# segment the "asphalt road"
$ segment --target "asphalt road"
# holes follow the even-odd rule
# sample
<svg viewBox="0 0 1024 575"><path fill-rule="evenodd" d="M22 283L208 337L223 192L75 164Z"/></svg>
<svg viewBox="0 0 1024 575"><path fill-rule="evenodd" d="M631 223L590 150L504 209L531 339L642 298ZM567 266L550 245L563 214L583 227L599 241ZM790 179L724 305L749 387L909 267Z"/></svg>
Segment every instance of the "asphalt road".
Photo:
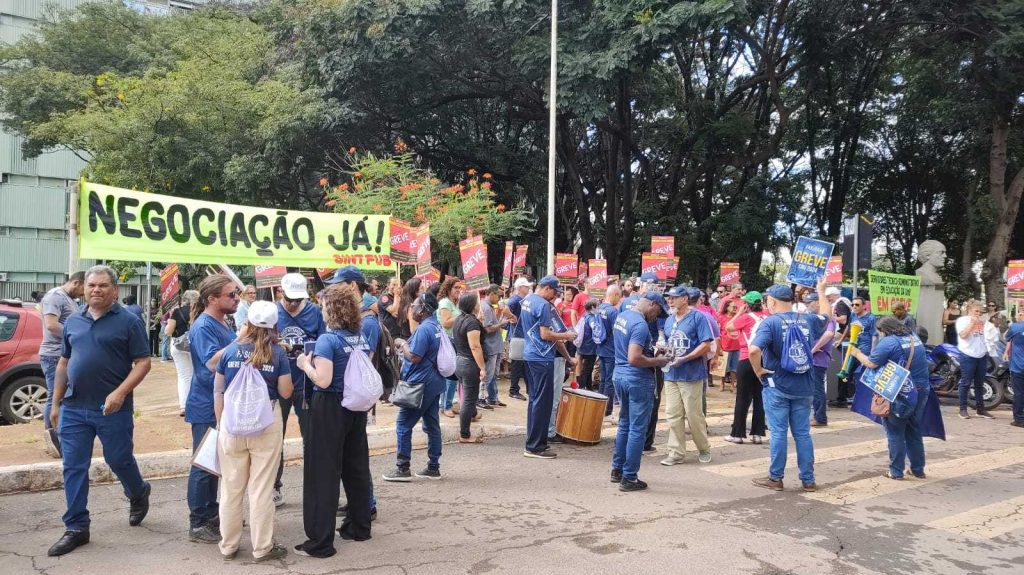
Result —
<svg viewBox="0 0 1024 575"><path fill-rule="evenodd" d="M772 574L946 573L1024 574L1024 431L1008 426L1008 411L1000 410L995 421L959 420L945 407L949 442L927 441L929 479L897 482L879 477L886 464L885 442L880 428L853 414L831 412L831 427L814 431L819 493L799 492L792 452L786 492L774 493L752 486L750 480L766 471L768 446L722 444L721 436L728 430L720 419L712 420L714 462L662 468L655 457L645 457L639 476L651 484L648 492L622 493L608 481L611 440L594 447L559 446L559 459L549 461L522 458L522 438L496 440L480 446L446 445L442 463L443 480L389 485L378 478L393 462L393 455L372 458L380 515L369 542L338 542L339 554L325 561L291 555L280 561L254 565L245 536L238 560L224 565L215 546L188 543L184 479L154 481L152 510L141 528L127 526L127 505L118 486L95 486L91 493L92 543L62 558L46 558L46 549L62 534L63 495L61 491L0 497L0 574L171 574L472 573L739 573ZM278 510L277 540L290 548L302 540L300 468L290 467L286 474L286 505ZM416 451L413 466L424 463L425 453Z"/></svg>

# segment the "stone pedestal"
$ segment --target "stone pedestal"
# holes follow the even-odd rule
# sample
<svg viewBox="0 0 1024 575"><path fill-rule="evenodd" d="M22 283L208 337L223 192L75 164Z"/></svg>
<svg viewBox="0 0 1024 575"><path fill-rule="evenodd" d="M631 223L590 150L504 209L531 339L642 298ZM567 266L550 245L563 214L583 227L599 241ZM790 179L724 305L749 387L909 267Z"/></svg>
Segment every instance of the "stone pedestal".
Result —
<svg viewBox="0 0 1024 575"><path fill-rule="evenodd" d="M928 332L928 343L934 345L942 344L944 330L942 324L942 319L945 305L943 285L920 285L920 299L916 316L918 326L925 328Z"/></svg>

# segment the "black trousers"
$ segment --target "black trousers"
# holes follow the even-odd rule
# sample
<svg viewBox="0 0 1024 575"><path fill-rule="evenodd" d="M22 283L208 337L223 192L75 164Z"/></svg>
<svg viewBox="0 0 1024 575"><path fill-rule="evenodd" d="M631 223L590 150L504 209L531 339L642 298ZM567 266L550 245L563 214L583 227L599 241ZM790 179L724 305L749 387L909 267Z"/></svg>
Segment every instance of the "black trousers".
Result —
<svg viewBox="0 0 1024 575"><path fill-rule="evenodd" d="M316 392L310 401L307 432L304 437L303 520L306 538L302 548L313 557L328 557L335 554L334 542L337 512L340 495L339 481L343 483L348 503L348 516L341 528L346 535L357 540L369 539L371 535L370 512L370 473L366 427L368 414L343 408L337 393Z"/></svg>
<svg viewBox="0 0 1024 575"><path fill-rule="evenodd" d="M747 437L746 426L746 419L749 408L753 405L753 413L750 434L760 436L766 436L765 415L762 396L762 386L753 370L749 359L740 360L737 371L736 400L734 411L734 419L730 433L732 437L743 438Z"/></svg>
<svg viewBox="0 0 1024 575"><path fill-rule="evenodd" d="M509 394L512 395L521 394L519 381L522 380L524 384L528 392L528 384L526 380L526 369L525 362L521 360L510 360L510 383Z"/></svg>
<svg viewBox="0 0 1024 575"><path fill-rule="evenodd" d="M477 405L480 393L480 370L474 359L459 356L456 362L456 374L462 389L463 396L461 401L459 417L460 421L460 434L463 439L471 437L470 425L478 410Z"/></svg>
<svg viewBox="0 0 1024 575"><path fill-rule="evenodd" d="M288 419L293 407L293 403L303 401L301 389L296 391L291 398L279 400L282 414L282 435L286 437ZM306 431L308 423L308 410L295 409L295 413L299 423L300 429L300 434L305 444ZM283 455L284 451L283 448L275 480L274 489L279 491L282 487L282 480L284 464Z"/></svg>
<svg viewBox="0 0 1024 575"><path fill-rule="evenodd" d="M652 449L654 443L661 398L664 385L664 372L659 368L654 369L656 382L656 388L650 420L646 433L644 448L645 451Z"/></svg>
<svg viewBox="0 0 1024 575"><path fill-rule="evenodd" d="M593 375L594 367L597 357L596 355L581 355L578 356L581 362L580 373L578 380L580 388L588 390L593 390Z"/></svg>

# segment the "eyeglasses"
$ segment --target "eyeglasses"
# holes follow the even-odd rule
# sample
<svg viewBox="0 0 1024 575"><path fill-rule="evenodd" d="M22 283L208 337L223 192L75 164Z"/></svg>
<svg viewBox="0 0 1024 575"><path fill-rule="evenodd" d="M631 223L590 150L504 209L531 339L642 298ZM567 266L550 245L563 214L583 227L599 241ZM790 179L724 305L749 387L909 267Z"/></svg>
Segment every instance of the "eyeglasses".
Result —
<svg viewBox="0 0 1024 575"><path fill-rule="evenodd" d="M294 299L286 296L283 298L285 302L289 303L294 304L301 302L305 298L296 298Z"/></svg>
<svg viewBox="0 0 1024 575"><path fill-rule="evenodd" d="M240 292L236 290L222 296L223 297L227 297L232 299L236 299L240 297Z"/></svg>
<svg viewBox="0 0 1024 575"><path fill-rule="evenodd" d="M992 308L996 308L997 306L996 304L992 303L991 303L987 305L989 306L987 307Z"/></svg>
<svg viewBox="0 0 1024 575"><path fill-rule="evenodd" d="M863 304L857 303L851 303L852 307L861 307L862 305Z"/></svg>

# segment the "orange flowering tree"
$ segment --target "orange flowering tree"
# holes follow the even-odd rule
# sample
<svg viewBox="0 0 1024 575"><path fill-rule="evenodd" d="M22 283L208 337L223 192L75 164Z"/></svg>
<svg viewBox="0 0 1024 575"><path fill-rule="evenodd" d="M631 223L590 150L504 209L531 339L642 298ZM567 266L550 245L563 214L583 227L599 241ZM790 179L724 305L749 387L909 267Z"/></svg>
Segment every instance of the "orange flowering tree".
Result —
<svg viewBox="0 0 1024 575"><path fill-rule="evenodd" d="M350 166L340 173L342 182L320 179L320 186L324 189L327 207L337 213L388 214L416 225L430 223L433 259L446 261L453 265L459 263L458 242L467 236L467 230L482 235L485 242L509 239L533 228L534 216L521 208L511 207L497 201L491 174L469 169L464 182L452 184L440 181L432 172L415 166L413 155L399 142L395 155L380 157L370 154L361 154L350 148L345 156Z"/></svg>

